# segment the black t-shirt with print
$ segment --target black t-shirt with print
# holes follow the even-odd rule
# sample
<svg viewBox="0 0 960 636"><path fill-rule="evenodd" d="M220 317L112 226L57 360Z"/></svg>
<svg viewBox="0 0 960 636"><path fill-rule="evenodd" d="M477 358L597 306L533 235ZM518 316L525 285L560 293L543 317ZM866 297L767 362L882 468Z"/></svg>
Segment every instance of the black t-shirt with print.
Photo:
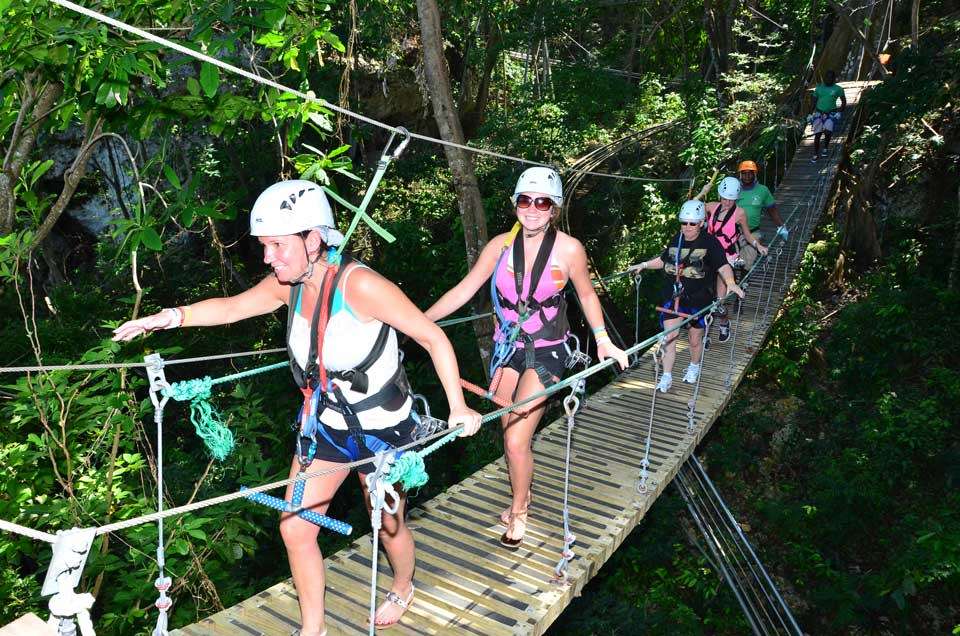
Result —
<svg viewBox="0 0 960 636"><path fill-rule="evenodd" d="M691 242L680 238L682 234L676 234L661 255L666 276L666 283L664 289L665 298L672 299L677 270L676 257L678 244L680 240L680 279L683 289L680 302L689 307L702 308L714 300L716 293L716 278L719 268L728 263L723 248L715 237L702 229L696 240Z"/></svg>

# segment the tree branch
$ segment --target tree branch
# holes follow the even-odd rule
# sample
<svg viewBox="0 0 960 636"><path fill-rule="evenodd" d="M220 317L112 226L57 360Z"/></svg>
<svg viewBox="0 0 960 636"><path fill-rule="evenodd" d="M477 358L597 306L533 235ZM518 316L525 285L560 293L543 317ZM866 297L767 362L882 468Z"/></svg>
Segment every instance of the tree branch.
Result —
<svg viewBox="0 0 960 636"><path fill-rule="evenodd" d="M88 139L80 149L74 161L64 174L64 187L50 211L38 229L28 249L28 253L36 249L49 234L69 203L81 180L85 176L89 159L97 143L105 137L113 136L113 133L102 134L103 119L101 116L94 125Z"/></svg>
<svg viewBox="0 0 960 636"><path fill-rule="evenodd" d="M835 0L827 0L835 10L837 14L845 23L855 36L863 44L864 49L878 66L882 77L886 77L889 73L882 63L877 53L873 48L872 44L862 32L857 27L844 7Z"/></svg>

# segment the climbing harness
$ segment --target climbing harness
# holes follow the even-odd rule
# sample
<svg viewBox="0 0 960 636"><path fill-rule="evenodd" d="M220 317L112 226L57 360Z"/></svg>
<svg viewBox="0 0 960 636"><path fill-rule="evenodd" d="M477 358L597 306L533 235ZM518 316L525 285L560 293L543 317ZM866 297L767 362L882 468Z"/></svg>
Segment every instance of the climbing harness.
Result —
<svg viewBox="0 0 960 636"><path fill-rule="evenodd" d="M706 223L706 229L709 234L717 238L723 248L725 253L731 256L737 254L737 245L741 232L739 226L736 221L736 214L737 206L735 202L721 219L722 207L722 203L718 203L714 209L713 213L708 216Z"/></svg>
<svg viewBox="0 0 960 636"><path fill-rule="evenodd" d="M551 581L557 584L561 584L567 581L569 565L576 555L572 549L577 537L570 530L569 509L569 481L571 458L572 436L576 424L575 417L581 407L586 388L584 380L580 381L572 387L569 395L564 399L563 404L566 417L566 447L564 473L564 492L563 497L562 520L564 543L560 559L555 567L554 574Z"/></svg>

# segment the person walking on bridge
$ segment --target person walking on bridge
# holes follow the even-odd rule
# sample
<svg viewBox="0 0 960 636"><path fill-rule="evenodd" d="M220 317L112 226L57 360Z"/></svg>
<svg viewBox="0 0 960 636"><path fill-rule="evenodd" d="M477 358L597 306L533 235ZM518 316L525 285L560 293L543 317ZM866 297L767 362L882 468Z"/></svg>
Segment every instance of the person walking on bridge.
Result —
<svg viewBox="0 0 960 636"><path fill-rule="evenodd" d="M768 250L750 231L745 212L737 203L741 190L740 181L734 177L725 177L718 186L719 202L709 202L705 204L706 218L705 227L708 233L717 239L724 251L728 264L736 271L743 263L739 253L739 241L742 236L746 243L762 255L766 254ZM725 306L721 305L716 312L718 327L718 342L726 342L730 336L730 327ZM717 298L724 298L728 292L722 276L718 273L717 278Z"/></svg>
<svg viewBox="0 0 960 636"><path fill-rule="evenodd" d="M331 471L306 481L302 507L323 515L349 472L336 468L411 443L415 422L412 412L412 398L400 360L396 330L408 335L429 352L447 397L450 427L464 425L464 434L471 435L480 428L480 415L466 406L459 382L458 366L452 346L440 328L422 314L396 285L358 262L343 255L338 263L334 250L345 238L335 228L332 211L322 188L311 181L293 180L273 184L258 197L251 212L250 230L263 247L263 260L274 271L253 287L235 296L208 299L123 323L115 331L114 340L127 340L158 329L223 325L272 312L286 304L288 309L287 340L291 371L304 396L289 477L293 479L302 472ZM319 527L291 513L283 513L280 526L298 596L301 616L300 636L322 636L326 633L324 603L325 584L323 559L317 541ZM386 599L376 613L375 626L382 629L397 624L414 597L414 539L404 520L405 493L400 492L395 514L385 513L380 537L393 569L394 580ZM372 461L358 467L364 500L370 506L363 475L375 470ZM285 495L290 501L292 484Z"/></svg>
<svg viewBox="0 0 960 636"><path fill-rule="evenodd" d="M777 233L785 242L789 237L789 233L779 212L776 201L768 188L757 181L758 166L753 160L741 161L738 167L738 173L741 184L741 191L736 204L745 211L750 232L758 240L763 240L763 236L759 231L762 219L763 213L767 212L777 225ZM746 236L741 236L739 240L745 267L748 271L753 265L758 255L757 249L747 241Z"/></svg>
<svg viewBox="0 0 960 636"><path fill-rule="evenodd" d="M517 221L512 231L494 237L485 247L466 277L434 303L425 313L430 319L439 320L463 306L489 281L498 324L494 339L492 390L499 402L523 401L558 381L564 372L569 353L567 342L570 337L564 291L568 281L572 282L596 341L599 359L614 358L624 369L628 364L627 355L613 344L606 331L599 299L590 280L585 249L579 241L553 227L563 200L562 182L556 171L543 167L532 167L521 174L511 198ZM543 415L546 398L540 398L524 405L524 412L511 412L502 417L505 453L512 492L511 506L502 513L500 519L507 526L500 543L515 550L521 545L527 524L534 464L531 446L532 437Z"/></svg>
<svg viewBox="0 0 960 636"><path fill-rule="evenodd" d="M699 313L716 299L716 282L719 275L728 290L743 299L744 292L735 281L733 270L719 241L704 229L705 207L702 201L691 200L684 203L678 216L681 227L660 256L630 267L633 272L648 269L664 269L666 276L664 291L665 301L658 307L661 329L674 329L689 317ZM705 327L705 314L701 314L684 325L688 330L690 361L683 378L685 383L696 383L701 372L700 363ZM672 372L676 355L676 341L679 335L678 331L672 331L667 335L662 354L663 371L656 389L664 394L672 387Z"/></svg>
<svg viewBox="0 0 960 636"><path fill-rule="evenodd" d="M814 134L814 152L810 162L816 162L819 156L826 157L828 153L828 147L835 127L840 118L842 109L845 109L847 104L843 88L836 84L836 72L829 69L825 74L823 83L816 86L813 92L815 104L811 119L811 123ZM820 142L822 136L824 141L821 155ZM840 108L837 108L837 99L840 99Z"/></svg>

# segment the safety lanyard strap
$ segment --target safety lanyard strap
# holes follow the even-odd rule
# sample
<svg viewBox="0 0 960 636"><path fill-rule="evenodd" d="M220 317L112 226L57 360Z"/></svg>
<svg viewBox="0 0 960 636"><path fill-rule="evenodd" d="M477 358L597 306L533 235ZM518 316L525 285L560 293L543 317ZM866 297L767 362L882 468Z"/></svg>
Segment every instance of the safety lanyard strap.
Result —
<svg viewBox="0 0 960 636"><path fill-rule="evenodd" d="M523 283L525 270L524 255L524 242L521 236L519 240L514 240L513 249L514 280L518 300L517 301L518 313L526 313L519 310L525 310L529 307L541 277L545 269L556 239L556 228L550 227L547 231L540 245L535 259L526 300L522 298Z"/></svg>

